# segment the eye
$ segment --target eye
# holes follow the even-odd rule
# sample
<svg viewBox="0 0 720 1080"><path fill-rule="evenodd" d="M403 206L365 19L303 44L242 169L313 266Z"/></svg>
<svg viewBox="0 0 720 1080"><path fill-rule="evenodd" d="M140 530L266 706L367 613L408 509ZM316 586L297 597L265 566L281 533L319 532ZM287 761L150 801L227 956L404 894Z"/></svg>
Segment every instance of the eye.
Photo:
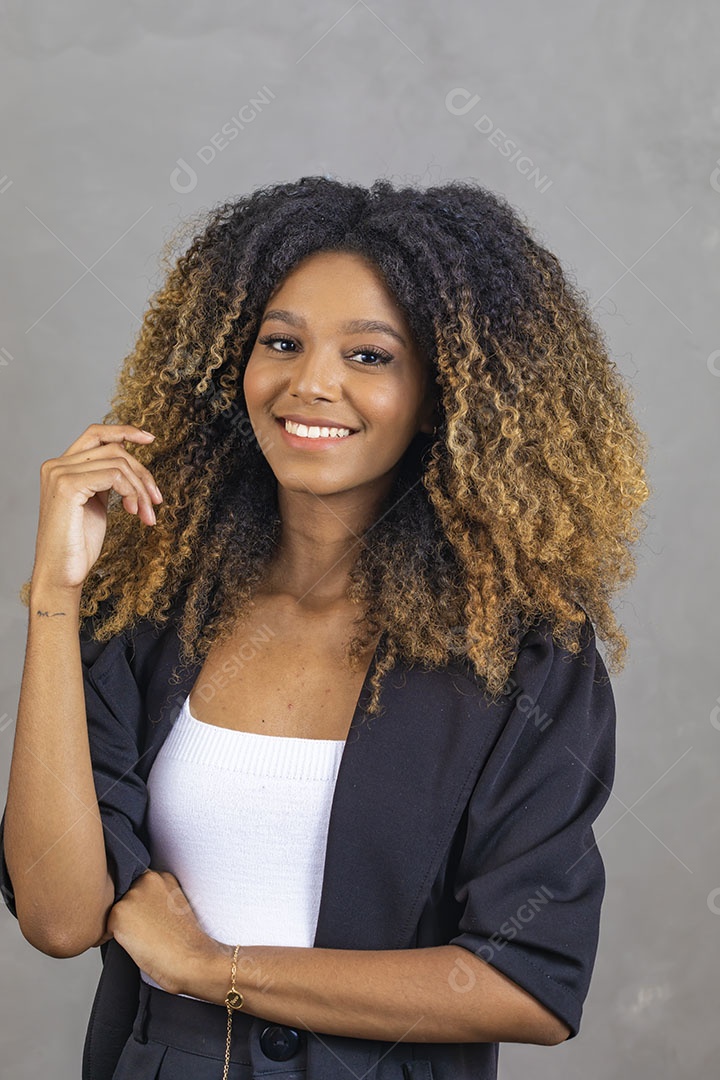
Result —
<svg viewBox="0 0 720 1080"><path fill-rule="evenodd" d="M385 351L374 346L372 347L360 347L349 355L354 356L362 355L376 357L379 363L369 364L362 364L359 366L372 367L378 367L391 362L394 356ZM282 343L295 346L294 340L283 335L268 335L258 339L258 344L267 346L270 351L283 353L289 350L283 349L275 349L271 347L276 343Z"/></svg>
<svg viewBox="0 0 720 1080"><path fill-rule="evenodd" d="M295 345L292 339L278 335L270 335L264 337L258 338L258 344L269 346L274 343L279 342ZM286 351L284 350L275 350L271 349L270 351Z"/></svg>
<svg viewBox="0 0 720 1080"><path fill-rule="evenodd" d="M360 347L353 355L375 356L379 360L379 364L366 365L364 364L360 366L370 366L374 367L383 365L391 362L393 358L392 355L375 347Z"/></svg>

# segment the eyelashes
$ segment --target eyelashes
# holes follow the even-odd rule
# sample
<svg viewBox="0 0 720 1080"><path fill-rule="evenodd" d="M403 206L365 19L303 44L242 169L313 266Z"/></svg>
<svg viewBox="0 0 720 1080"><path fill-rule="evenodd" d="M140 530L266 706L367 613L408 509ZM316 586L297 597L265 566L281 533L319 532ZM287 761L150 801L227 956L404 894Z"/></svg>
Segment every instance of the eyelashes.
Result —
<svg viewBox="0 0 720 1080"><path fill-rule="evenodd" d="M372 347L360 347L352 352L351 356L364 355L375 356L379 362L374 364L362 364L359 366L370 367L378 367L391 362L394 356L385 351L374 346ZM276 342L283 342L288 343L294 346L296 344L293 339L283 335L274 334L258 338L258 344L267 346L270 351L280 354L286 350L280 349L280 350L269 348Z"/></svg>

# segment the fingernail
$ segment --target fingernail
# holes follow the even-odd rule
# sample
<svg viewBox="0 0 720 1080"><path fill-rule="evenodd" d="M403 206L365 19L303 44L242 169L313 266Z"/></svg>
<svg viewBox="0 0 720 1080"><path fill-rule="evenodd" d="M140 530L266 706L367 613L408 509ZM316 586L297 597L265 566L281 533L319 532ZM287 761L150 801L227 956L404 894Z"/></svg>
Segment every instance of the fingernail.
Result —
<svg viewBox="0 0 720 1080"><path fill-rule="evenodd" d="M150 437L155 438L155 435L145 429L140 429L141 431L142 432L150 436Z"/></svg>

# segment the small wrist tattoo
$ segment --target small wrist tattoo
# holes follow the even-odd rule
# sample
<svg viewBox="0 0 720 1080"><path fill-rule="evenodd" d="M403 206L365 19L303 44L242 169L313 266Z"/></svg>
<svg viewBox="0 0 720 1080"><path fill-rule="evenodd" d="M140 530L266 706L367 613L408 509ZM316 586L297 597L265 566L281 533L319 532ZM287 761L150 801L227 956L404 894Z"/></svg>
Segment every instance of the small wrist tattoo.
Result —
<svg viewBox="0 0 720 1080"><path fill-rule="evenodd" d="M38 609L36 612L37 615L44 617L54 617L58 615L64 616L66 613L62 611L51 613L49 611L45 611Z"/></svg>

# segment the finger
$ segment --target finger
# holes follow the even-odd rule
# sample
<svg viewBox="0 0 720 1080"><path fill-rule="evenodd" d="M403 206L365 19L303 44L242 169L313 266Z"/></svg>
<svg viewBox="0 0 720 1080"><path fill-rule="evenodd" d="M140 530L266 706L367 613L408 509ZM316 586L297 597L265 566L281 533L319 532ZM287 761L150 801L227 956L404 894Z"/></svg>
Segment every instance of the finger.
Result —
<svg viewBox="0 0 720 1080"><path fill-rule="evenodd" d="M50 460L54 463L69 464L84 463L91 460L105 460L119 458L127 462L142 481L146 487L150 504L154 501L160 503L163 498L151 472L132 454L123 445L110 445L102 444L84 451L71 454L66 453L60 458Z"/></svg>
<svg viewBox="0 0 720 1080"><path fill-rule="evenodd" d="M141 482L125 459L118 457L110 464L104 459L72 465L64 465L56 483L67 485L72 491L79 491L86 496L85 501L102 491L113 489L122 497L125 508L132 513L137 513L145 523L151 525L156 523L156 517L147 493Z"/></svg>
<svg viewBox="0 0 720 1080"><path fill-rule="evenodd" d="M63 454L71 454L109 443L122 443L126 441L136 442L140 444L147 444L153 441L154 436L145 432L140 428L132 425L91 424L67 449Z"/></svg>

